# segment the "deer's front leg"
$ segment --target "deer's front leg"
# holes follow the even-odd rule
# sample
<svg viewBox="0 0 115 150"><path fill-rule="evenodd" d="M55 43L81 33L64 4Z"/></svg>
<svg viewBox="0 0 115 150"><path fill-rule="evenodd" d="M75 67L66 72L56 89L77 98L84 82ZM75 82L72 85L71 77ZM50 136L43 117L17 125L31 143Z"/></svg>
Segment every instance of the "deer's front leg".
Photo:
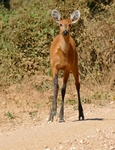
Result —
<svg viewBox="0 0 115 150"><path fill-rule="evenodd" d="M53 98L52 105L50 112L49 120L47 121L53 121L55 114L56 116L57 110L57 98L59 86L58 85L58 76L57 73L54 77L54 81L53 79L54 85L54 94Z"/></svg>

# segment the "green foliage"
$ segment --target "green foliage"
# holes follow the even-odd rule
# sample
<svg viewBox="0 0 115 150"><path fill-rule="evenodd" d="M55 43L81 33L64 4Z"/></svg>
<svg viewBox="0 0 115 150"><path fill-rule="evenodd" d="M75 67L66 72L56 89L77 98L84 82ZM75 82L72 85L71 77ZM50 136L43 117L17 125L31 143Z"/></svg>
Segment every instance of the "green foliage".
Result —
<svg viewBox="0 0 115 150"><path fill-rule="evenodd" d="M65 103L71 105L75 105L77 102L76 98L75 100L73 100L67 99Z"/></svg>
<svg viewBox="0 0 115 150"><path fill-rule="evenodd" d="M40 104L38 103L36 103L35 106L35 108L39 109L40 108Z"/></svg>
<svg viewBox="0 0 115 150"><path fill-rule="evenodd" d="M32 111L30 112L29 113L30 117L33 118L36 116L37 116L38 111Z"/></svg>
<svg viewBox="0 0 115 150"><path fill-rule="evenodd" d="M7 118L11 119L15 119L15 117L12 113L8 111L9 112L5 113L5 116L7 116Z"/></svg>
<svg viewBox="0 0 115 150"><path fill-rule="evenodd" d="M102 105L102 106L106 104L106 102L111 101L112 97L111 99L111 96L109 92L97 92L93 95L92 96L93 101L94 100L97 105Z"/></svg>
<svg viewBox="0 0 115 150"><path fill-rule="evenodd" d="M45 1L33 0L35 1L29 0L18 0L14 1L11 1L11 11L7 11L6 9L2 8L0 10L0 85L8 85L15 82L18 82L26 76L29 76L40 73L43 74L51 75L51 72L49 60L49 50L51 42L55 35L59 34L59 28L57 24L53 22L50 14L51 10L55 8L59 10L64 17L68 17L73 10L79 9L81 13L81 18L77 24L73 25L71 34L75 41L77 46L77 50L79 55L79 62L80 76L82 80L91 80L95 83L99 83L104 80L106 81L112 71L114 60L114 56L115 40L113 35L115 27L115 12L114 14L115 7L115 3L110 3L105 4L102 2L96 3L95 12L91 9L88 0L77 1L75 0L71 1L67 1L63 4L62 1L49 0ZM98 9L102 7L101 4L103 4L103 9ZM109 72L107 78L105 75ZM90 5L92 2L90 0Z"/></svg>

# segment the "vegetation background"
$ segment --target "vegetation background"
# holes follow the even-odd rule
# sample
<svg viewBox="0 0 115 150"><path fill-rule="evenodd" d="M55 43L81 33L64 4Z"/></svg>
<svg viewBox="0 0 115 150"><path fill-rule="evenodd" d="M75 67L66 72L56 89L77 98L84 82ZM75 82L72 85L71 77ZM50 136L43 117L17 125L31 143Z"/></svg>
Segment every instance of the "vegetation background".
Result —
<svg viewBox="0 0 115 150"><path fill-rule="evenodd" d="M72 26L71 35L75 40L79 58L79 67L81 87L81 98L83 105L85 116L87 113L87 107L98 106L106 108L108 104L113 105L115 98L115 22L115 0L39 0L10 0L10 6L7 10L4 6L3 0L0 0L0 105L0 132L8 129L14 127L33 124L37 125L46 121L53 96L53 89L52 76L49 59L49 49L54 37L59 33L59 26L51 19L51 12L53 8L59 10L63 17L69 17L72 12L77 9L81 11L81 17L79 21ZM68 83L65 101L66 118L77 113L77 94L74 85L74 80L71 74ZM60 107L61 99L61 92L59 92L58 99L58 107ZM59 79L59 84L61 87L62 79L62 72ZM93 105L86 105L91 104Z"/></svg>
<svg viewBox="0 0 115 150"><path fill-rule="evenodd" d="M0 141L2 138L4 142L0 142L0 146L3 145L3 149L14 149L16 146L16 149L39 149L40 144L42 149L68 149L94 149L104 149L111 150L115 149L115 113L113 113L115 109L115 0L0 0ZM52 75L49 60L49 50L52 40L59 32L59 26L51 19L51 12L53 8L59 10L63 17L69 17L71 12L77 9L81 11L81 17L79 21L72 26L71 35L75 40L79 58L79 67L81 87L81 98L83 105L85 121L81 122L76 122L78 112L77 93L74 84L74 79L70 73L65 100L65 118L66 122L63 125L57 124L59 112L61 101L61 90L59 93L57 101L58 107L57 114L54 120L53 124L48 125L47 121L53 95L53 88ZM6 8L5 9L3 1L10 2L10 7ZM59 78L59 84L61 88L62 82L62 72ZM71 131L71 136L68 135ZM8 144L6 146L6 140ZM22 141L19 140L20 137Z"/></svg>
<svg viewBox="0 0 115 150"><path fill-rule="evenodd" d="M51 75L51 71L49 61L49 48L52 41L55 35L59 33L59 29L57 25L53 21L51 18L51 10L57 8L63 15L63 17L69 17L70 13L74 10L79 9L81 13L81 18L78 23L73 26L71 34L74 39L75 39L78 53L79 55L79 60L80 78L86 82L90 82L94 84L109 84L110 89L113 89L115 84L115 0L77 0L45 0L47 1L41 0L11 0L11 7L10 11L6 10L1 4L0 7L0 86L7 85L14 83L20 82L25 76L29 76L39 74Z"/></svg>

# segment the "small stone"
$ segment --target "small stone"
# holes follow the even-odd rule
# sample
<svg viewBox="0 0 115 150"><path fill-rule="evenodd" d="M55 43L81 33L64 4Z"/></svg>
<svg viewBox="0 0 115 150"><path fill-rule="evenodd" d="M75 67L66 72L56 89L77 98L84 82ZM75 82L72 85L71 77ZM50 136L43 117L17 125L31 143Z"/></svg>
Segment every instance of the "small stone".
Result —
<svg viewBox="0 0 115 150"><path fill-rule="evenodd" d="M46 120L47 122L49 118L47 116Z"/></svg>
<svg viewBox="0 0 115 150"><path fill-rule="evenodd" d="M49 150L51 149L47 147L49 146L45 146L45 150Z"/></svg>
<svg viewBox="0 0 115 150"><path fill-rule="evenodd" d="M73 144L72 147L71 146L70 150L75 150L76 148Z"/></svg>
<svg viewBox="0 0 115 150"><path fill-rule="evenodd" d="M113 104L115 102L111 101L110 104Z"/></svg>
<svg viewBox="0 0 115 150"><path fill-rule="evenodd" d="M96 129L96 131L98 134L101 130L100 129Z"/></svg>
<svg viewBox="0 0 115 150"><path fill-rule="evenodd" d="M83 142L83 140L80 140L80 144L84 143Z"/></svg>
<svg viewBox="0 0 115 150"><path fill-rule="evenodd" d="M63 148L62 144L59 148L59 150L62 150Z"/></svg>

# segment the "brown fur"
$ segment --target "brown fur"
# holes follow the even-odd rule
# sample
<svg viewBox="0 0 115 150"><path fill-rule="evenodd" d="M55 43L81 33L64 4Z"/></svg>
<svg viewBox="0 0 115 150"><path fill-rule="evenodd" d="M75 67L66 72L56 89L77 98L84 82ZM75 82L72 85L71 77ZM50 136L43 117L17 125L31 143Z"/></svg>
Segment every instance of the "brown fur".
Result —
<svg viewBox="0 0 115 150"><path fill-rule="evenodd" d="M70 30L72 23L73 22L69 19L66 19L59 21L60 15L55 9L53 15L55 20L60 26L60 34L55 37L51 45L50 50L50 61L52 69L53 78L54 84L54 95L52 103L52 106L49 118L49 121L53 121L54 116L56 115L57 109L57 98L59 86L58 85L58 74L60 70L62 70L64 71L64 75L63 84L61 92L62 96L62 102L60 112L60 118L59 122L64 122L64 97L65 97L67 81L71 70L73 74L74 75L76 88L78 95L78 102L79 118L80 121L81 116L83 121L84 117L83 110L80 98L80 85L79 81L78 64L78 57L75 43L73 39L70 35Z"/></svg>

